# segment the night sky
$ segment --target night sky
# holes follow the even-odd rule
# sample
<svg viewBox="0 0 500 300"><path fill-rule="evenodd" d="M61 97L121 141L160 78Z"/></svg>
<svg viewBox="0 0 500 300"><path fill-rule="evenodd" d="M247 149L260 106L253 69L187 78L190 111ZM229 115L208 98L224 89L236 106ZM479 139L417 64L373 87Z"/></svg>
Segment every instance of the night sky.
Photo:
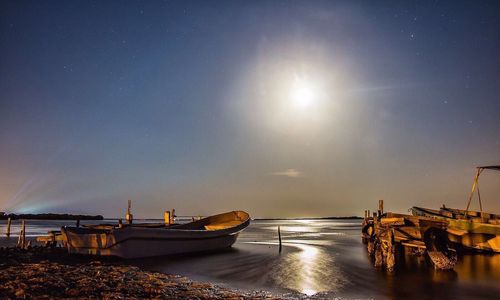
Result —
<svg viewBox="0 0 500 300"><path fill-rule="evenodd" d="M499 1L206 1L0 1L0 211L93 213L117 218L125 213L127 199L132 199L135 217L162 217L165 209L175 208L179 215L204 215L237 209L246 210L254 217L291 217L345 215L362 215L364 209L374 209L378 199L385 199L387 209L404 212L413 205L436 208L442 204L464 209L476 165L500 164L500 5ZM500 172L485 171L481 187L485 210L500 213Z"/></svg>

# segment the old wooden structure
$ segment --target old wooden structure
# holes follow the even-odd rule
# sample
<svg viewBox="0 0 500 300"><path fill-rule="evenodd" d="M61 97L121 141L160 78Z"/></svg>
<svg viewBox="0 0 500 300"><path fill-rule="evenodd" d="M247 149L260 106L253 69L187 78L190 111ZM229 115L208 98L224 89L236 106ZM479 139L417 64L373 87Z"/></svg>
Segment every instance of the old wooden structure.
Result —
<svg viewBox="0 0 500 300"><path fill-rule="evenodd" d="M483 207L479 187L479 178L484 170L500 171L500 165L488 166L477 167L467 205L465 210L449 208L444 205L438 210L420 207L411 207L412 215L418 216L422 216L445 221L448 223L447 231L449 239L457 246L468 251L479 252L483 252L500 253L500 215L483 211ZM480 211L475 211L471 210L471 203L476 192Z"/></svg>
<svg viewBox="0 0 500 300"><path fill-rule="evenodd" d="M380 200L377 212L370 216L369 211L365 211L365 217L363 222L362 235L367 244L367 249L370 255L374 257L376 267L384 267L389 271L394 271L396 264L396 257L405 249L412 253L420 255L427 255L436 268L441 269L449 269L453 268L457 260L457 256L455 251L447 246L449 243L446 232L448 222L432 218L387 212L384 212L383 204L383 200Z"/></svg>

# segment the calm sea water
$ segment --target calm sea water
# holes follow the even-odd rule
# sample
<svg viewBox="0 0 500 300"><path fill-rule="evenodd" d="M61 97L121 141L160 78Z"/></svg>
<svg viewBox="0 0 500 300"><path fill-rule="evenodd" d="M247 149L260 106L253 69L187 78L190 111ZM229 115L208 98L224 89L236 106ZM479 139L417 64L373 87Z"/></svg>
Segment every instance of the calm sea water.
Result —
<svg viewBox="0 0 500 300"><path fill-rule="evenodd" d="M230 250L214 253L131 260L130 262L150 270L185 275L194 279L208 281L236 288L268 290L277 293L305 294L325 298L340 297L350 299L396 299L407 298L430 299L496 299L500 293L500 255L468 255L461 257L454 271L435 271L424 258L405 257L394 274L375 269L361 240L359 220L284 220L258 221L253 222L240 236L237 243ZM44 234L47 230L54 230L64 224L74 224L74 222L56 221L30 221L28 235ZM283 250L279 254L277 243L277 228L280 224L283 241ZM0 229L3 233L5 221L1 221Z"/></svg>

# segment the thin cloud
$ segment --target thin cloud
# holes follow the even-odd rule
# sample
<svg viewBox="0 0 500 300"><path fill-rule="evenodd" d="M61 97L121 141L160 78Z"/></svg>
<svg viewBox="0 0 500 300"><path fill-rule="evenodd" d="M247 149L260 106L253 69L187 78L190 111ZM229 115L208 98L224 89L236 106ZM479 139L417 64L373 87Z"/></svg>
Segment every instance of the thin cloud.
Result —
<svg viewBox="0 0 500 300"><path fill-rule="evenodd" d="M286 170L269 173L269 175L276 176L283 176L291 178L294 178L303 177L303 172L299 171L295 169L288 169Z"/></svg>

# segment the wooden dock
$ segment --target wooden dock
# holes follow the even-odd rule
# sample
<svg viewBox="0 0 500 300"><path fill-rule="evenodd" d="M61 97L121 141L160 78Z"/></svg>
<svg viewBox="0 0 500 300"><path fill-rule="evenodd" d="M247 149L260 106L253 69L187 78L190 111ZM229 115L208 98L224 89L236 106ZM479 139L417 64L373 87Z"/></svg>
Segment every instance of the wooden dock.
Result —
<svg viewBox="0 0 500 300"><path fill-rule="evenodd" d="M369 254L374 257L374 263L376 267L384 267L390 272L394 271L397 262L396 257L403 252L408 252L417 255L427 255L436 269L452 269L456 263L457 259L456 251L450 248L447 233L446 233L448 222L432 218L385 212L383 206L383 200L380 200L378 209L371 217L369 210L365 211L365 217L363 221L362 235L367 245L367 249Z"/></svg>

